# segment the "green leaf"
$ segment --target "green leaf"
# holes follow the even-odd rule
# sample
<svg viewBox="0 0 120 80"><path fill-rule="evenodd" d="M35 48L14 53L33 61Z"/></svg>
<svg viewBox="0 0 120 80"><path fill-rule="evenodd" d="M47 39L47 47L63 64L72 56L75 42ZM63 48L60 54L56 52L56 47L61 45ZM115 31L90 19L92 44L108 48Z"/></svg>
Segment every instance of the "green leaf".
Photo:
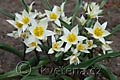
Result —
<svg viewBox="0 0 120 80"><path fill-rule="evenodd" d="M99 68L101 73L110 80L117 80L117 77L108 69L103 65L99 64L95 64L95 67Z"/></svg>
<svg viewBox="0 0 120 80"><path fill-rule="evenodd" d="M83 80L94 80L96 79L92 76L88 76L90 77L87 77Z"/></svg>
<svg viewBox="0 0 120 80"><path fill-rule="evenodd" d="M46 7L47 5L47 9L51 11L52 10L52 6L50 4L48 0L44 0L44 3Z"/></svg>
<svg viewBox="0 0 120 80"><path fill-rule="evenodd" d="M15 18L16 17L9 12L4 9L0 8L0 12L1 14L6 16L14 20Z"/></svg>
<svg viewBox="0 0 120 80"><path fill-rule="evenodd" d="M72 23L72 27L74 22L74 21L78 12L82 6L82 0L78 0L77 3L77 4L74 10L73 10Z"/></svg>
<svg viewBox="0 0 120 80"><path fill-rule="evenodd" d="M73 80L71 77L65 76L60 76L65 80Z"/></svg>
<svg viewBox="0 0 120 80"><path fill-rule="evenodd" d="M24 66L23 66L21 70L23 71L24 70L26 72L28 72L28 65L30 65L32 68L32 70L36 70L36 69L40 68L40 67L45 65L48 64L49 60L45 57L40 58L40 61L38 65L36 66L37 62L36 64L37 60L36 62L36 57L34 57L28 61L25 62L29 64ZM16 71L16 69L11 71L10 71L0 75L0 80L11 78L13 77L20 76L22 74L18 74ZM36 67L34 67L35 65Z"/></svg>
<svg viewBox="0 0 120 80"><path fill-rule="evenodd" d="M16 70L14 70L9 72L8 72L2 75L0 75L0 80L2 80L13 77L20 75L18 74L17 74Z"/></svg>
<svg viewBox="0 0 120 80"><path fill-rule="evenodd" d="M103 8L104 6L107 2L107 0L102 0L101 5L100 3L100 8Z"/></svg>
<svg viewBox="0 0 120 80"><path fill-rule="evenodd" d="M15 50L15 48L3 43L0 43L0 49L2 49L6 51L10 52L18 56L22 59L23 57L23 53L18 51L16 48Z"/></svg>
<svg viewBox="0 0 120 80"><path fill-rule="evenodd" d="M104 54L100 56L97 56L93 58L88 60L89 61L82 62L78 65L69 65L64 68L68 69L66 68L72 68L70 69L74 68L81 69L86 69L96 63L106 59L120 56L120 52L112 52L114 53L105 54L104 56Z"/></svg>
<svg viewBox="0 0 120 80"><path fill-rule="evenodd" d="M60 20L61 24L66 28L69 30L73 29L72 28L72 26L68 24L64 21L61 19Z"/></svg>
<svg viewBox="0 0 120 80"><path fill-rule="evenodd" d="M29 8L25 0L20 0L21 3L24 9L28 12L29 12Z"/></svg>
<svg viewBox="0 0 120 80"><path fill-rule="evenodd" d="M44 76L40 75L42 76L28 76L21 79L22 80L53 80L49 78L50 77Z"/></svg>
<svg viewBox="0 0 120 80"><path fill-rule="evenodd" d="M114 28L113 29L111 33L112 34L117 33L115 32L120 31L120 24L118 25Z"/></svg>

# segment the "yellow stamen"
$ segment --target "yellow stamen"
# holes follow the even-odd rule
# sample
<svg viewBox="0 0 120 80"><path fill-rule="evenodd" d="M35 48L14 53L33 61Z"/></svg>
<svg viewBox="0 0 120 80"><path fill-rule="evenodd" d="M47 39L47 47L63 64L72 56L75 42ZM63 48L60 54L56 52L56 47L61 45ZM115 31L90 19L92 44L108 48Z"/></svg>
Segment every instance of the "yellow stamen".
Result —
<svg viewBox="0 0 120 80"><path fill-rule="evenodd" d="M29 17L24 17L22 20L22 21L24 24L28 24L30 21Z"/></svg>
<svg viewBox="0 0 120 80"><path fill-rule="evenodd" d="M53 45L53 49L56 50L60 48L58 43L54 43Z"/></svg>
<svg viewBox="0 0 120 80"><path fill-rule="evenodd" d="M16 26L19 30L20 29L23 27L23 24L18 22L16 22Z"/></svg>
<svg viewBox="0 0 120 80"><path fill-rule="evenodd" d="M67 37L67 41L70 43L73 43L77 41L77 36L76 35L72 33L73 34L69 34Z"/></svg>
<svg viewBox="0 0 120 80"><path fill-rule="evenodd" d="M50 19L55 20L58 18L57 14L53 13L50 14Z"/></svg>
<svg viewBox="0 0 120 80"><path fill-rule="evenodd" d="M98 37L102 37L104 32L103 32L102 28L96 27L94 30L94 35Z"/></svg>
<svg viewBox="0 0 120 80"><path fill-rule="evenodd" d="M88 39L87 44L88 48L92 47L93 46L93 42L89 40Z"/></svg>
<svg viewBox="0 0 120 80"><path fill-rule="evenodd" d="M36 47L37 45L37 43L36 42L32 42L30 45L30 47Z"/></svg>
<svg viewBox="0 0 120 80"><path fill-rule="evenodd" d="M43 36L44 34L44 28L42 27L36 27L33 31L34 36L38 37L38 38Z"/></svg>
<svg viewBox="0 0 120 80"><path fill-rule="evenodd" d="M85 50L85 48L83 44L81 43L80 42L77 46L77 50L80 51Z"/></svg>

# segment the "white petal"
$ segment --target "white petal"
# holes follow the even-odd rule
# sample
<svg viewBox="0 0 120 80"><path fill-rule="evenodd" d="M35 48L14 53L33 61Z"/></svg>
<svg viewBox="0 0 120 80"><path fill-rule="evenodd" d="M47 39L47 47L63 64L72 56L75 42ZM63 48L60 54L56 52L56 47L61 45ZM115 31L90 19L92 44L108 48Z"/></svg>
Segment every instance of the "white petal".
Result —
<svg viewBox="0 0 120 80"><path fill-rule="evenodd" d="M23 32L27 29L28 25L23 25Z"/></svg>
<svg viewBox="0 0 120 80"><path fill-rule="evenodd" d="M61 6L61 10L65 10L64 9L65 2L63 2Z"/></svg>
<svg viewBox="0 0 120 80"><path fill-rule="evenodd" d="M87 50L84 50L83 52L87 53L91 53Z"/></svg>
<svg viewBox="0 0 120 80"><path fill-rule="evenodd" d="M68 28L63 27L64 34L67 35L71 32L67 29Z"/></svg>
<svg viewBox="0 0 120 80"><path fill-rule="evenodd" d="M70 31L73 33L77 34L78 36L78 25L77 25Z"/></svg>
<svg viewBox="0 0 120 80"><path fill-rule="evenodd" d="M51 48L50 50L49 48L48 54L53 54L54 52L55 51Z"/></svg>
<svg viewBox="0 0 120 80"><path fill-rule="evenodd" d="M87 37L82 36L78 36L78 41L82 41L88 38L85 38Z"/></svg>
<svg viewBox="0 0 120 80"><path fill-rule="evenodd" d="M72 45L72 44L67 43L65 47L65 51L64 52L68 51Z"/></svg>
<svg viewBox="0 0 120 80"><path fill-rule="evenodd" d="M57 19L55 22L57 25L61 27L61 24L59 20Z"/></svg>
<svg viewBox="0 0 120 80"><path fill-rule="evenodd" d="M23 17L20 15L21 14L15 13L15 17L16 15L15 20L21 19Z"/></svg>
<svg viewBox="0 0 120 80"><path fill-rule="evenodd" d="M51 19L49 18L51 13L51 11L45 10L45 12L49 20Z"/></svg>
<svg viewBox="0 0 120 80"><path fill-rule="evenodd" d="M102 29L105 29L107 25L107 22L105 22L101 25Z"/></svg>
<svg viewBox="0 0 120 80"><path fill-rule="evenodd" d="M68 60L72 57L70 56L66 58L63 60Z"/></svg>
<svg viewBox="0 0 120 80"><path fill-rule="evenodd" d="M31 48L27 48L25 52L28 53L34 50L36 48L34 47L29 47Z"/></svg>
<svg viewBox="0 0 120 80"><path fill-rule="evenodd" d="M52 43L56 42L54 35L53 37L52 35Z"/></svg>
<svg viewBox="0 0 120 80"><path fill-rule="evenodd" d="M40 52L41 51L42 51L40 47L38 45L36 49L36 50Z"/></svg>
<svg viewBox="0 0 120 80"><path fill-rule="evenodd" d="M93 34L93 29L91 28L85 28L89 33Z"/></svg>
<svg viewBox="0 0 120 80"><path fill-rule="evenodd" d="M46 29L48 25L48 19L46 18L44 18L39 21L39 25L44 27Z"/></svg>
<svg viewBox="0 0 120 80"><path fill-rule="evenodd" d="M62 46L64 42L62 41L58 41L60 42L56 42L58 43L60 47Z"/></svg>
<svg viewBox="0 0 120 80"><path fill-rule="evenodd" d="M94 28L99 27L101 27L101 24L97 21L99 20L97 20L94 26Z"/></svg>
<svg viewBox="0 0 120 80"><path fill-rule="evenodd" d="M111 32L109 32L105 30L104 33L103 37L105 37L111 34L109 33Z"/></svg>
<svg viewBox="0 0 120 80"><path fill-rule="evenodd" d="M104 44L105 44L105 39L103 38L99 38L100 41Z"/></svg>
<svg viewBox="0 0 120 80"><path fill-rule="evenodd" d="M52 36L56 34L52 31L48 30L46 30L46 34L44 35L48 36Z"/></svg>
<svg viewBox="0 0 120 80"><path fill-rule="evenodd" d="M8 22L14 26L15 28L15 21L13 20L7 20L7 22Z"/></svg>
<svg viewBox="0 0 120 80"><path fill-rule="evenodd" d="M22 29L18 29L18 34L20 38L22 31Z"/></svg>
<svg viewBox="0 0 120 80"><path fill-rule="evenodd" d="M66 36L64 36L60 37L61 40L65 42L66 42Z"/></svg>

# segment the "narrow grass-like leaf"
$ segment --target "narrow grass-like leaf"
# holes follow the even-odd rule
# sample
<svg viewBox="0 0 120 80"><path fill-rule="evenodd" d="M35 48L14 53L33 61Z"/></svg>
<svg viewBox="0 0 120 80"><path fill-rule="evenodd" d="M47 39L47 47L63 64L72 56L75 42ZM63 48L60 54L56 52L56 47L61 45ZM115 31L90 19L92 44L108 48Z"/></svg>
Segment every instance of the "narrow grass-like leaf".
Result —
<svg viewBox="0 0 120 80"><path fill-rule="evenodd" d="M114 28L112 29L111 34L106 37L109 37L113 35L117 32L120 31L120 24L118 25Z"/></svg>
<svg viewBox="0 0 120 80"><path fill-rule="evenodd" d="M92 76L88 76L90 77L87 77L83 80L94 80L96 79Z"/></svg>
<svg viewBox="0 0 120 80"><path fill-rule="evenodd" d="M77 4L74 10L73 11L72 22L72 26L73 28L73 24L75 19L78 12L82 6L82 0L78 0L77 3Z"/></svg>
<svg viewBox="0 0 120 80"><path fill-rule="evenodd" d="M22 59L23 57L23 53L18 51L16 48L15 50L15 48L3 43L0 43L0 49L2 49L6 51L10 52L18 56Z"/></svg>
<svg viewBox="0 0 120 80"><path fill-rule="evenodd" d="M0 8L0 12L1 14L10 18L14 20L15 18L16 17L9 12L4 9Z"/></svg>
<svg viewBox="0 0 120 80"><path fill-rule="evenodd" d="M94 58L87 60L89 61L82 62L78 65L69 65L64 68L72 68L70 69L75 68L82 69L86 69L96 63L109 58L110 59L111 58L120 56L120 52L114 52L112 53L103 55L94 57Z"/></svg>
<svg viewBox="0 0 120 80"><path fill-rule="evenodd" d="M67 24L66 22L61 19L60 20L61 24L66 28L69 30L73 29L72 28L71 25Z"/></svg>
<svg viewBox="0 0 120 80"><path fill-rule="evenodd" d="M21 3L24 9L28 12L29 12L29 8L25 0L20 0Z"/></svg>
<svg viewBox="0 0 120 80"><path fill-rule="evenodd" d="M52 10L52 6L50 4L48 0L44 0L45 5L46 3L47 9L51 11Z"/></svg>
<svg viewBox="0 0 120 80"><path fill-rule="evenodd" d="M107 0L102 0L101 5L100 3L100 8L103 8L104 6L107 2Z"/></svg>
<svg viewBox="0 0 120 80"><path fill-rule="evenodd" d="M95 67L99 68L101 73L110 80L117 80L117 77L108 69L103 65L101 64L95 64Z"/></svg>
<svg viewBox="0 0 120 80"><path fill-rule="evenodd" d="M39 64L38 63L36 64L37 61L35 57L32 58L32 59L29 60L29 61L26 61L26 63L28 63L28 65L30 65L32 67L33 70L35 70L41 67L40 67L45 65L48 64L49 60L44 57L40 58L40 61ZM5 80L5 79L8 79L14 77L20 76L21 74L19 74L16 72L16 69L5 73L0 75L0 80ZM23 71L23 70L27 72L27 69L28 69L27 65L26 66L23 66L21 70ZM34 67L35 65L36 67ZM44 59L43 59L44 58ZM37 64L38 64L38 65ZM36 65L37 65L37 66Z"/></svg>

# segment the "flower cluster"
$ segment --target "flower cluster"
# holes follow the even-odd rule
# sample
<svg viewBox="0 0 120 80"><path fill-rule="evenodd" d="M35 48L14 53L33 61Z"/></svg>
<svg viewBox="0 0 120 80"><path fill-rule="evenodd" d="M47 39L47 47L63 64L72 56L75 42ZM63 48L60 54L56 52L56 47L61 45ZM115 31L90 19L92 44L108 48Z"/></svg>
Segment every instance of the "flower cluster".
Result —
<svg viewBox="0 0 120 80"><path fill-rule="evenodd" d="M64 54L63 59L65 60L69 60L70 62L70 64L79 64L81 61L80 57L84 55L90 54L94 54L92 52L92 50L98 48L96 47L100 47L103 51L104 55L107 51L111 51L112 50L110 46L109 45L113 42L111 41L106 41L105 38L111 33L106 30L105 29L107 25L107 21L102 24L101 25L98 19L101 16L99 16L102 12L99 5L94 2L90 3L91 4L85 3L83 5L83 9L85 14L81 15L81 17L76 17L77 21L78 19L78 24L77 24L70 29L69 29L62 24L61 21L71 26L72 20L71 22L72 17L67 17L64 12L64 8L65 2L60 5L62 6L54 6L52 10L45 10L45 13L38 12L37 10L33 10L32 7L34 3L34 2L28 7L29 9L28 11L24 10L20 13L15 13L15 20L7 20L9 23L13 25L16 29L16 31L11 32L13 33L8 33L7 35L15 38L19 38L19 37L23 39L23 41L27 48L26 49L26 53L28 53L34 50L41 52L43 51L41 47L43 44L44 46L47 41L49 42L48 38L50 35L51 40L51 44L47 46L49 47L48 54L59 54L59 56ZM92 24L88 26L87 24L89 20L93 20L93 19L96 21Z"/></svg>

